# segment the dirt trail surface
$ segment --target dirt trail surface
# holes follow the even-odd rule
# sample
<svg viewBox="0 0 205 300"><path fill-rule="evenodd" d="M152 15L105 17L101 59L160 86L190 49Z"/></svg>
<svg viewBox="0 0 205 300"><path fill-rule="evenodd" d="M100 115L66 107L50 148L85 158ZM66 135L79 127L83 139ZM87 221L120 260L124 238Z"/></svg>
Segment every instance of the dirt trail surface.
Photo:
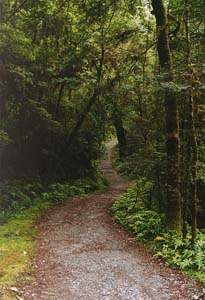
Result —
<svg viewBox="0 0 205 300"><path fill-rule="evenodd" d="M112 167L111 160L111 149L113 145L109 142L107 158L102 162L102 169L110 186L107 190L84 197L77 197L72 200L49 209L42 218L40 226L40 234L36 242L36 248L34 262L34 278L32 283L24 288L23 300L32 300L122 300L188 300L200 293L195 284L187 280L177 272L165 267L154 259L152 255L145 250L143 246L137 244L130 235L113 222L108 213L109 208L113 202L113 198L125 191L128 184L116 174Z"/></svg>

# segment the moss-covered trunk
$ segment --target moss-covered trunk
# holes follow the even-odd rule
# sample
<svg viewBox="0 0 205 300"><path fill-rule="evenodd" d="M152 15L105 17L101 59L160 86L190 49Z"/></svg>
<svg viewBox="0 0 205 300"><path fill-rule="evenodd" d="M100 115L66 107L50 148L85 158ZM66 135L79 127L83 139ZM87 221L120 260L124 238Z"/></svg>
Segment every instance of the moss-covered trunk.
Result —
<svg viewBox="0 0 205 300"><path fill-rule="evenodd" d="M188 123L189 137L190 143L189 141L190 149L189 148L191 160L190 158L190 162L191 177L190 190L190 206L191 216L192 238L192 244L196 243L195 242L196 237L197 219L197 185L198 177L197 173L198 161L198 149L196 131L195 127L195 123L194 112L195 112L194 99L193 95L189 95L189 111L187 123Z"/></svg>
<svg viewBox="0 0 205 300"><path fill-rule="evenodd" d="M187 177L190 178L188 184L188 197L191 216L192 240L192 244L194 245L196 237L197 219L197 199L198 169L197 171L198 165L198 151L197 136L195 123L195 101L194 96L198 86L195 86L195 72L194 67L190 69L191 61L191 50L190 27L190 11L189 0L184 0L185 18L184 20L185 24L186 48L186 55L188 79L188 83L192 86L190 90L188 90L187 101L188 112L187 117L187 121L186 123L188 140L187 147L187 154L188 158L187 162L188 166L187 171Z"/></svg>
<svg viewBox="0 0 205 300"><path fill-rule="evenodd" d="M179 231L181 230L181 204L179 186L179 130L177 106L177 97L176 93L171 86L172 86L173 77L172 70L171 58L167 25L168 24L167 13L164 4L162 0L152 0L153 14L155 15L157 27L157 47L161 71L164 76L165 86L165 110L166 114L167 152L167 211L166 209L167 224L169 228Z"/></svg>

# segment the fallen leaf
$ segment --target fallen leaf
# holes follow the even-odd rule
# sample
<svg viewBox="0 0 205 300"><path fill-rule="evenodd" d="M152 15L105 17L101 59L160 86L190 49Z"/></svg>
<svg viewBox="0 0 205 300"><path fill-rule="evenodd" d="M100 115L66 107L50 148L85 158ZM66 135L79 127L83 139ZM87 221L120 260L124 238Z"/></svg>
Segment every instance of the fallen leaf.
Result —
<svg viewBox="0 0 205 300"><path fill-rule="evenodd" d="M12 286L11 291L15 293L19 293L19 292L18 288L14 287L13 288Z"/></svg>

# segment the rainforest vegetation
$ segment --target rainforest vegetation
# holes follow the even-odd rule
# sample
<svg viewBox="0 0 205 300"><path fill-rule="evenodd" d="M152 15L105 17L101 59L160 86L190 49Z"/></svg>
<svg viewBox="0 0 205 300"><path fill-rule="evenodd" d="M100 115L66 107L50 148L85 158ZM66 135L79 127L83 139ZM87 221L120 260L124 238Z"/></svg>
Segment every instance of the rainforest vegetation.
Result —
<svg viewBox="0 0 205 300"><path fill-rule="evenodd" d="M205 29L205 0L84 0L1 0L0 5L0 214L1 222L5 222L10 214L32 206L36 201L57 202L69 196L91 192L103 186L103 181L98 164L104 152L104 143L113 136L117 136L118 146L115 151L115 164L118 171L133 181L133 186L127 194L117 199L112 209L115 219L132 231L139 239L153 241L158 255L167 258L168 262L184 270L198 271L197 276L204 280L203 271L205 264L205 240L202 233L205 228Z"/></svg>

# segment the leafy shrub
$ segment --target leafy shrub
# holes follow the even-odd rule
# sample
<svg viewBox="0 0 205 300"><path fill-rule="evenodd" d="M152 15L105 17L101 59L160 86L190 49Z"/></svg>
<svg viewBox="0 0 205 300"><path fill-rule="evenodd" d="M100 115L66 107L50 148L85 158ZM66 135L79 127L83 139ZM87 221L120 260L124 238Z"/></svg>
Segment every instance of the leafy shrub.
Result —
<svg viewBox="0 0 205 300"><path fill-rule="evenodd" d="M190 227L185 241L173 231L165 232L163 224L164 224L164 216L152 210L146 209L146 205L150 184L145 184L140 188L141 190L140 197L136 198L136 189L139 185L139 181L138 184L129 189L127 193L117 198L114 203L111 209L113 216L113 218L133 234L137 240L148 242L151 247L155 252L157 257L163 258L168 265L178 268L194 277L201 282L205 282L205 236L199 230L197 233L196 243L192 247L191 238L191 230Z"/></svg>
<svg viewBox="0 0 205 300"><path fill-rule="evenodd" d="M128 217L127 218L128 222L128 226L135 235L138 240L144 240L151 239L160 233L162 229L162 220L159 214L153 211L146 210L144 211L140 211L137 213Z"/></svg>
<svg viewBox="0 0 205 300"><path fill-rule="evenodd" d="M151 184L143 178L138 180L133 187L129 189L127 193L117 198L110 211L114 214L114 219L124 226L135 235L138 240L142 240L151 239L157 236L161 232L162 228L162 218L157 212L150 210L146 209L146 204L150 188L151 188Z"/></svg>
<svg viewBox="0 0 205 300"><path fill-rule="evenodd" d="M157 251L155 255L166 259L167 264L179 268L184 271L192 272L194 275L194 271L199 271L203 273L205 268L205 238L203 234L198 231L196 242L194 246L192 246L191 241L191 234L188 234L187 238L183 242L183 239L172 232L164 233L160 236L155 239L154 248ZM201 278L205 279L205 274Z"/></svg>
<svg viewBox="0 0 205 300"><path fill-rule="evenodd" d="M100 182L95 182L89 179L78 180L72 183L54 183L44 187L38 178L32 182L28 183L23 181L15 181L12 183L2 184L0 187L0 210L1 212L0 217L0 221L4 222L9 214L16 213L28 208L32 206L33 204L41 202L55 203L63 201L71 197L78 195L84 195L101 187Z"/></svg>
<svg viewBox="0 0 205 300"><path fill-rule="evenodd" d="M27 208L31 206L34 200L37 196L37 195L43 191L43 188L41 183L37 181L35 181L32 183L28 183L21 181L14 181L13 183L1 185L0 190L0 206L1 210L6 211L18 211L18 208L21 209Z"/></svg>
<svg viewBox="0 0 205 300"><path fill-rule="evenodd" d="M46 191L41 194L42 199L43 199L50 202L60 202L66 199L67 198L72 197L78 195L84 195L94 190L98 187L97 186L95 187L93 182L88 180L80 180L73 183L63 183L65 184L58 183L50 184L47 189Z"/></svg>

